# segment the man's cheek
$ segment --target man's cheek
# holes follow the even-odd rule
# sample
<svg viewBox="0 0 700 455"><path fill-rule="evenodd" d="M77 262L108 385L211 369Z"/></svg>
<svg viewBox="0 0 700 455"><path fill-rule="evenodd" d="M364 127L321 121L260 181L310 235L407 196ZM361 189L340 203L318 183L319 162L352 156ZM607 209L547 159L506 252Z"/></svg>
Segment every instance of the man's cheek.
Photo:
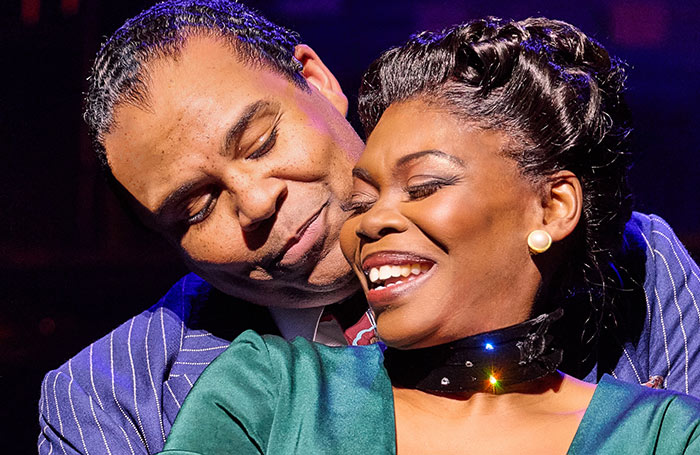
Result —
<svg viewBox="0 0 700 455"><path fill-rule="evenodd" d="M216 264L225 262L224 254L225 248L222 244L220 237L214 237L208 238L200 232L188 232L183 238L180 247L183 254L190 263L203 265L204 264Z"/></svg>

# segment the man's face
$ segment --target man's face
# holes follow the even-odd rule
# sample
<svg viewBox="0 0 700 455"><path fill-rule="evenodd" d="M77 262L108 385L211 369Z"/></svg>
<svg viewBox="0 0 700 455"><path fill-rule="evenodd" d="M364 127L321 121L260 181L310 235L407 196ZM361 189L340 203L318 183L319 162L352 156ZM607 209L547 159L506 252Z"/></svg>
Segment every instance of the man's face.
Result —
<svg viewBox="0 0 700 455"><path fill-rule="evenodd" d="M114 176L138 202L148 223L178 247L191 269L223 291L259 304L277 306L315 306L333 302L352 293L357 288L338 246L339 231L346 216L339 206L351 191L351 170L364 145L339 111L313 83L308 93L274 70L242 64L231 46L212 38L191 37L178 57L155 60L148 65L148 106L119 105L115 112L115 127L104 138L107 157Z"/></svg>

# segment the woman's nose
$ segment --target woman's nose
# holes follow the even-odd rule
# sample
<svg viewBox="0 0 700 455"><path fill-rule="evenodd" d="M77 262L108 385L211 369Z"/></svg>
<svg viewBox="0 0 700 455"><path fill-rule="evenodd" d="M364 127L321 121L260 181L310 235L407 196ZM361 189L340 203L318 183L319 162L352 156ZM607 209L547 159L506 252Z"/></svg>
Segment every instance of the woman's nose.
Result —
<svg viewBox="0 0 700 455"><path fill-rule="evenodd" d="M400 211L399 202L394 203L389 201L383 202L378 201L373 207L362 215L356 229L356 233L358 237L363 238L369 241L376 241L383 237L393 233L399 233L405 231L407 227L407 220Z"/></svg>

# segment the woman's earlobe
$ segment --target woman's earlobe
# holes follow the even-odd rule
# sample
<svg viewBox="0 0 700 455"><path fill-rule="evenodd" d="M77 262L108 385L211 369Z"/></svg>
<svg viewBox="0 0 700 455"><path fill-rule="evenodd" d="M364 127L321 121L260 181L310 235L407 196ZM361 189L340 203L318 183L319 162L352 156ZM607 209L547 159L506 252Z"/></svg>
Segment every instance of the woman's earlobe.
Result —
<svg viewBox="0 0 700 455"><path fill-rule="evenodd" d="M339 83L335 77L322 61L312 48L307 45L300 44L295 47L294 57L301 63L301 74L306 79L307 83L318 90L343 116L347 116L348 106L348 101L341 88Z"/></svg>
<svg viewBox="0 0 700 455"><path fill-rule="evenodd" d="M547 230L550 234L555 242L562 240L571 234L577 226L580 219L582 208L582 189L581 184L577 176L571 172L564 170L556 173L549 177L546 187L545 214L543 222L547 226Z"/></svg>
<svg viewBox="0 0 700 455"><path fill-rule="evenodd" d="M545 253L552 245L552 237L546 230L539 230L534 230L528 235L527 240L528 247L530 251L533 255Z"/></svg>

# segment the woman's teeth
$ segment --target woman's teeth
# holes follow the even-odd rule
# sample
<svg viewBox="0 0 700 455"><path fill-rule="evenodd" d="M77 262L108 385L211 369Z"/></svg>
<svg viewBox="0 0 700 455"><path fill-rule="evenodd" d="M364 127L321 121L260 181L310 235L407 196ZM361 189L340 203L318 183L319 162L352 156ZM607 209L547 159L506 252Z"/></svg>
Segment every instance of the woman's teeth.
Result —
<svg viewBox="0 0 700 455"><path fill-rule="evenodd" d="M423 263L410 263L412 264L392 265L385 265L378 267L372 267L366 275L369 277L369 288L377 290L403 283L405 281L412 281L416 276L426 272L431 268L431 265Z"/></svg>

